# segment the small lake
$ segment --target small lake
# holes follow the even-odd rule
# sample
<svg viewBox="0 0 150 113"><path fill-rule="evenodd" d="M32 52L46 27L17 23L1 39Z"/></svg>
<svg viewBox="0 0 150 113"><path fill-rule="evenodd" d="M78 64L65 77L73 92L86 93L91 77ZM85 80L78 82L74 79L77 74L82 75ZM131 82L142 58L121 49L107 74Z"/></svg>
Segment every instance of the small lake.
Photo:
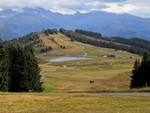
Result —
<svg viewBox="0 0 150 113"><path fill-rule="evenodd" d="M91 59L92 58L82 57L73 57L69 56L71 57L67 56L69 57L62 57L51 59L48 60L51 62L62 62L66 61L79 60Z"/></svg>

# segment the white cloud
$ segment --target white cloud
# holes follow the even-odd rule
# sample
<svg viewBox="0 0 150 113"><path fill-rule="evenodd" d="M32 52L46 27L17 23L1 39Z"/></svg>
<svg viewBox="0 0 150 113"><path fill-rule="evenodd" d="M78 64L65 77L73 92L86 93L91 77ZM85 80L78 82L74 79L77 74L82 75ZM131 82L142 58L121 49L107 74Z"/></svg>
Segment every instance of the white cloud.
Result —
<svg viewBox="0 0 150 113"><path fill-rule="evenodd" d="M116 3L107 3L109 4L105 4L109 7L102 10L104 11L118 13L126 13L131 11L137 9L137 7L133 5L129 4L123 4L123 5Z"/></svg>
<svg viewBox="0 0 150 113"><path fill-rule="evenodd" d="M4 9L0 8L0 12L1 11Z"/></svg>
<svg viewBox="0 0 150 113"><path fill-rule="evenodd" d="M85 11L89 12L87 11L99 10L105 7L105 4L104 3L99 1L100 0L0 0L0 8L6 9L10 8L16 10L16 11L20 11L25 7L35 8L36 7L40 7L56 12L58 12L66 14L72 14L76 12L77 11Z"/></svg>
<svg viewBox="0 0 150 113"><path fill-rule="evenodd" d="M150 0L145 1L137 0L127 0L126 2L114 3L107 3L105 4L109 7L102 10L105 11L115 13L127 13L133 15L142 17L146 18L150 18Z"/></svg>
<svg viewBox="0 0 150 113"><path fill-rule="evenodd" d="M77 11L84 13L92 11L104 11L116 13L127 13L143 17L150 17L150 0L144 0L146 1L138 0L0 0L0 11L3 9L12 9L16 11L23 11L23 8L26 7L33 8L37 7L41 7L52 11L55 12L59 12L65 14L73 14Z"/></svg>
<svg viewBox="0 0 150 113"><path fill-rule="evenodd" d="M104 8L106 8L106 7L105 3L95 0L83 0L77 1L79 0L74 1L68 0L63 0L59 1L57 0L57 3L56 1L51 3L52 4L46 7L46 8L52 11L56 12L60 12L64 14L73 14L78 11L83 12L98 11L99 11Z"/></svg>

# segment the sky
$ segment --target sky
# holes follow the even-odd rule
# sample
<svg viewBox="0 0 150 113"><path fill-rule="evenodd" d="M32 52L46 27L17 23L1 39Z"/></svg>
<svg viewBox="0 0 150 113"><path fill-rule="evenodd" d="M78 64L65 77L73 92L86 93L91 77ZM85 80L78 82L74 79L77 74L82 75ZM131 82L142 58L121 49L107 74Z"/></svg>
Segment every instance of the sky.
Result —
<svg viewBox="0 0 150 113"><path fill-rule="evenodd" d="M0 0L0 11L4 10L5 9L13 9L13 10L18 12L22 12L25 7L29 8L33 8L40 7L54 12L58 12L64 14L74 14L78 11L81 13L85 13L93 11L103 11L115 13L119 14L126 13L137 16L145 18L150 18L150 0Z"/></svg>

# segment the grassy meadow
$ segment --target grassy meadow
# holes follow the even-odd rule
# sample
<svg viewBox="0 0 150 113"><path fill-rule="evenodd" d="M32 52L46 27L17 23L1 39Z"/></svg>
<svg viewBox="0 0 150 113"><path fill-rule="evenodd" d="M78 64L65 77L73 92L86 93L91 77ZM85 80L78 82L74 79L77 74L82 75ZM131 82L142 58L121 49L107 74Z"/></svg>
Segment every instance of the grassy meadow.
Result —
<svg viewBox="0 0 150 113"><path fill-rule="evenodd" d="M149 113L150 111L150 99L149 97L135 96L112 96L105 94L98 94L93 95L89 94L58 94L60 93L54 94L41 94L33 93L29 94L23 93L0 93L0 113Z"/></svg>

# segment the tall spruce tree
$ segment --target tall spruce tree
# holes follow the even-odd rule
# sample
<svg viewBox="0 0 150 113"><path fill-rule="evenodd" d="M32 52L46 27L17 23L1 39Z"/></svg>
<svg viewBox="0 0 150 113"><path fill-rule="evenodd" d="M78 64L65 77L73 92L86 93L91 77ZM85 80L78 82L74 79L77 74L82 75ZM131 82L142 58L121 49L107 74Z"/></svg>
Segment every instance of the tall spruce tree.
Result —
<svg viewBox="0 0 150 113"><path fill-rule="evenodd" d="M150 55L146 53L145 52L141 63L141 69L143 76L143 78L145 82L145 86L150 86Z"/></svg>
<svg viewBox="0 0 150 113"><path fill-rule="evenodd" d="M9 90L10 84L10 79L8 70L9 68L9 63L8 58L9 58L8 54L3 45L1 41L0 44L0 91L1 91L5 92Z"/></svg>
<svg viewBox="0 0 150 113"><path fill-rule="evenodd" d="M8 49L9 57L10 64L9 73L10 78L11 78L9 91L14 92L19 92L28 91L24 88L23 81L25 79L23 79L25 67L24 68L25 60L25 54L23 48L19 46L9 45L7 49Z"/></svg>
<svg viewBox="0 0 150 113"><path fill-rule="evenodd" d="M9 45L4 48L0 46L0 84L0 91L20 92L27 92L31 91L35 92L39 92L43 91L43 87L42 86L43 82L41 82L40 68L39 68L37 59L33 53L32 48L25 48L20 46L14 45L10 44L12 45Z"/></svg>
<svg viewBox="0 0 150 113"><path fill-rule="evenodd" d="M139 88L143 87L150 86L150 74L149 76L150 72L150 54L149 56L146 52L143 56L141 63L140 62L139 60L136 60L134 66L134 70L133 68L131 79L130 88Z"/></svg>
<svg viewBox="0 0 150 113"><path fill-rule="evenodd" d="M138 60L136 60L134 64L134 69L132 70L132 74L131 79L130 88L136 88L141 86L141 84L140 77L141 79L140 74L140 61Z"/></svg>
<svg viewBox="0 0 150 113"><path fill-rule="evenodd" d="M43 87L42 86L43 82L41 80L40 69L38 65L38 62L34 54L33 55L33 51L32 48L28 46L29 47L25 47L25 54L26 52L25 57L25 68L24 73L26 73L24 77L24 83L26 87L28 90L28 91L39 92L43 91Z"/></svg>

